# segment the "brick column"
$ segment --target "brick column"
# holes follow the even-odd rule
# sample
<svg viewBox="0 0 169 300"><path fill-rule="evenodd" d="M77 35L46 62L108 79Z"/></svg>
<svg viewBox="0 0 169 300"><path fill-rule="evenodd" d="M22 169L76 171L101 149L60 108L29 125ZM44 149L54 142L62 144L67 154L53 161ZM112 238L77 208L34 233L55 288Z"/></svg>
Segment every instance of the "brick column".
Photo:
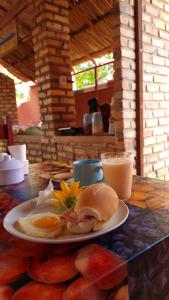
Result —
<svg viewBox="0 0 169 300"><path fill-rule="evenodd" d="M132 153L136 148L136 125L135 120L136 114L135 110L136 106L136 97L135 93L136 87L135 64L135 44L134 21L134 8L133 1L129 0L125 1L119 1L120 5L120 32L121 54L121 72L122 94L122 99L123 121L123 126L124 124L123 130L125 149L128 150L132 150Z"/></svg>
<svg viewBox="0 0 169 300"><path fill-rule="evenodd" d="M121 22L120 17L120 5L119 1L115 1L113 2L112 13L113 23L112 34L113 38L112 43L112 49L114 60L113 66L114 68L114 80L113 87L114 91L113 96L113 100L111 112L111 118L113 119L115 128L116 130L116 135L115 144L116 148L123 150L125 149L124 140L124 135L123 131L124 127L123 120L123 110L122 103L123 95L122 88L123 90L122 83L122 71L121 52L121 48L120 27Z"/></svg>
<svg viewBox="0 0 169 300"><path fill-rule="evenodd" d="M115 102L113 106L112 112L112 116L115 120L116 132L117 136L116 143L118 143L120 149L135 152L136 145L135 114L135 90L136 86L135 81L135 53L134 30L134 5L132 0L128 0L124 1L120 0L113 5L116 6L115 14L116 12L115 22L113 30L113 44L112 44L114 56L114 71L115 69L114 78L114 94ZM114 13L114 7L113 10Z"/></svg>
<svg viewBox="0 0 169 300"><path fill-rule="evenodd" d="M35 60L36 78L38 82L40 106L44 132L45 136L48 137L52 136L57 133L57 128L61 127L74 126L75 117L74 110L74 98L72 89L71 68L71 64L69 54L69 42L70 38L69 33L68 0L57 0L45 1L38 0L33 2L36 26L33 32L33 37L35 56Z"/></svg>
<svg viewBox="0 0 169 300"><path fill-rule="evenodd" d="M16 96L15 91L15 85L13 79L12 79L5 75L1 73L0 74L0 119L7 115L11 116L13 124L17 124L18 123L17 116Z"/></svg>

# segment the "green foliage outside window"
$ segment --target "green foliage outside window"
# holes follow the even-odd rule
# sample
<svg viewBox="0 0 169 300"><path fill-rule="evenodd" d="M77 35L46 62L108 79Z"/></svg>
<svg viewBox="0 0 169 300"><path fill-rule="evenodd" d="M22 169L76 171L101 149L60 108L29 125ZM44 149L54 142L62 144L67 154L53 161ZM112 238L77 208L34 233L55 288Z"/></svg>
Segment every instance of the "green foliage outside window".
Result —
<svg viewBox="0 0 169 300"><path fill-rule="evenodd" d="M102 57L98 58L95 59L95 65L93 61L89 61L85 63L77 65L73 67L74 72L73 76L74 86L74 90L78 90L81 89L95 85L95 71L94 69L96 66L97 70L97 77L98 83L102 83L113 79L113 76L114 72L112 60L113 60L113 55L112 53L108 53ZM78 72L82 72L78 74L75 74L78 73ZM105 65L102 64L107 64Z"/></svg>
<svg viewBox="0 0 169 300"><path fill-rule="evenodd" d="M91 61L87 61L87 62L77 65L73 67L74 72L77 73L81 71L84 71L90 68L95 67L95 63Z"/></svg>
<svg viewBox="0 0 169 300"><path fill-rule="evenodd" d="M95 80L94 71L93 69L88 71L75 75L77 76L75 76L76 84L76 89L82 89L82 88L91 86L95 84Z"/></svg>
<svg viewBox="0 0 169 300"><path fill-rule="evenodd" d="M113 74L114 72L113 68L113 64L107 64L107 65L99 67L97 70L97 76L98 82L104 82L110 80L114 79L113 78Z"/></svg>

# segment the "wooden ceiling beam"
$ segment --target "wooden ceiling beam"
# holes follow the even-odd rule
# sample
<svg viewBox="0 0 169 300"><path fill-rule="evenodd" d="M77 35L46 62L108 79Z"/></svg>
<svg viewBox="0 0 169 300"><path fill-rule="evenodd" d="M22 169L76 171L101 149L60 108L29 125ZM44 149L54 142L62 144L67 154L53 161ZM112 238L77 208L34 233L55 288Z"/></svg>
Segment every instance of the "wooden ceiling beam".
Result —
<svg viewBox="0 0 169 300"><path fill-rule="evenodd" d="M113 47L112 46L108 46L110 47L107 47L103 49L96 52L90 54L90 58L91 56L90 61L91 59L91 57L93 61L95 59L93 58L99 57L109 52L113 51ZM72 61L72 65L74 66L83 62L87 61L87 58L89 57L85 56L79 59L78 59Z"/></svg>
<svg viewBox="0 0 169 300"><path fill-rule="evenodd" d="M31 41L32 40L32 36L30 35L26 36L24 39L20 40L20 42L16 45L18 46L14 48L13 51L7 52L6 55L3 56L3 59L8 60L12 55L13 57L13 53L16 53L14 52L19 50L20 52L22 48L22 51L27 52L28 52L28 45L25 43L29 43L29 45ZM31 49L31 45L30 45L29 46L29 53L31 53L31 55L34 55L34 51ZM19 58L16 63L20 60ZM16 59L15 56L14 59Z"/></svg>
<svg viewBox="0 0 169 300"><path fill-rule="evenodd" d="M69 5L69 9L72 9L76 6L82 3L84 1L82 0L71 0Z"/></svg>
<svg viewBox="0 0 169 300"><path fill-rule="evenodd" d="M23 26L28 28L29 29L33 29L35 24L34 24L33 20L32 15L27 15L29 14L24 11L22 12L21 10L21 15L17 15L17 18L18 20ZM0 5L0 10L3 10L7 15L8 10L10 10L10 8L7 9ZM2 25L0 23L0 29ZM4 14L3 17L4 19Z"/></svg>
<svg viewBox="0 0 169 300"><path fill-rule="evenodd" d="M82 32L88 29L92 26L94 26L98 24L99 22L103 20L107 17L108 17L113 14L113 11L112 10L108 12L104 15L100 17L95 20L89 22L89 21L82 27L75 31L70 33L70 36L73 37Z"/></svg>
<svg viewBox="0 0 169 300"><path fill-rule="evenodd" d="M29 4L28 0L21 0L23 1L17 0L4 15L3 18L2 22L0 24L0 29L4 28L9 22L10 24L10 21L14 18L26 8Z"/></svg>
<svg viewBox="0 0 169 300"><path fill-rule="evenodd" d="M76 46L78 42L76 40L76 43L71 43L72 47L78 52L81 52L86 58L87 59L93 61L93 58L87 51L79 42L78 47Z"/></svg>
<svg viewBox="0 0 169 300"><path fill-rule="evenodd" d="M31 33L26 35L23 39L20 40L20 43L25 44L23 43L30 42L32 41L32 31Z"/></svg>
<svg viewBox="0 0 169 300"><path fill-rule="evenodd" d="M33 67L29 65L29 68L27 65L27 70L26 70L27 72L25 73L25 65L24 63L20 63L16 68L15 66L15 69L20 71L23 75L27 76L29 79L30 80L35 82L34 74L35 72L34 73L34 69ZM27 75L29 72L29 78Z"/></svg>
<svg viewBox="0 0 169 300"><path fill-rule="evenodd" d="M14 63L13 66L14 68L18 66L20 63L23 63L29 59L29 58L34 57L34 52L31 52L23 58Z"/></svg>
<svg viewBox="0 0 169 300"><path fill-rule="evenodd" d="M101 35L102 33L102 38L107 42L111 43L112 41L112 37L111 37L106 33L105 32L103 33L101 27L101 25L98 29L97 27L99 26L96 26L99 22L104 21L104 18L108 17L107 16L107 14L109 15L109 13L111 14L112 14L112 10L111 9L111 13L110 12L109 10L109 12L103 16L102 16L98 19L94 21L90 20L89 19L88 17L80 7L79 9L83 15L84 19L86 23L84 26L88 26L89 27L85 29L87 32L88 28L89 30L92 29L92 31L93 31L99 35ZM97 23L94 22L98 21L97 22ZM102 19L103 17L103 20Z"/></svg>
<svg viewBox="0 0 169 300"><path fill-rule="evenodd" d="M20 23L25 27L32 30L33 29L35 24L34 23L32 17L27 15L27 14L22 15L24 16L18 16L18 18L17 18Z"/></svg>
<svg viewBox="0 0 169 300"><path fill-rule="evenodd" d="M0 64L5 68L11 73L15 76L17 77L23 81L27 81L32 80L30 81L34 80L33 81L35 80L25 74L22 73L24 72L21 72L18 70L12 67L12 65L11 65L6 61L4 59L0 59Z"/></svg>

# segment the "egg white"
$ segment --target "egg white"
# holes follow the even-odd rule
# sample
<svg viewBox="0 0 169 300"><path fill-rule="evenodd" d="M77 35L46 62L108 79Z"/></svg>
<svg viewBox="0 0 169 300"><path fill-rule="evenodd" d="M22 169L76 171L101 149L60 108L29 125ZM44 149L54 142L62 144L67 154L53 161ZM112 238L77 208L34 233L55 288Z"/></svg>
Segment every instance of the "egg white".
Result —
<svg viewBox="0 0 169 300"><path fill-rule="evenodd" d="M49 238L53 238L57 236L61 233L64 224L56 214L48 212L49 213L41 213L26 215L28 216L18 218L18 223L21 230L23 232L27 235L37 237ZM47 216L51 216L56 218L57 220L58 221L56 226L52 228L40 228L35 226L34 223L36 221L42 218L43 217L49 217Z"/></svg>

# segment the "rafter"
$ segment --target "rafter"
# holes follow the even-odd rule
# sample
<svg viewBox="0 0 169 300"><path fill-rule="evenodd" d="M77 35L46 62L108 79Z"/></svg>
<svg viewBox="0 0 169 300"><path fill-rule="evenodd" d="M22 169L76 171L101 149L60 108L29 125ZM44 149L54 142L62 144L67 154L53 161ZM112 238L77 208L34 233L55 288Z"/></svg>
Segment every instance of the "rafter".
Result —
<svg viewBox="0 0 169 300"><path fill-rule="evenodd" d="M4 59L0 59L0 64L15 76L17 77L23 81L30 81L28 80L34 81L34 80L30 75L30 77L23 73L16 69L6 61Z"/></svg>
<svg viewBox="0 0 169 300"><path fill-rule="evenodd" d="M25 9L29 4L30 3L26 0L21 0L23 1L17 0L4 15L3 18L2 22L0 24L0 29L4 28L9 22Z"/></svg>
<svg viewBox="0 0 169 300"><path fill-rule="evenodd" d="M23 16L18 16L18 18L17 18L20 23L25 27L29 29L33 29L35 24L34 23L32 17L25 13L23 14L21 15Z"/></svg>
<svg viewBox="0 0 169 300"><path fill-rule="evenodd" d="M93 26L98 24L99 22L103 20L107 17L111 15L112 15L113 11L112 10L110 11L104 15L100 17L95 20L89 22L89 21L82 27L75 31L70 33L71 37L75 36L80 33L88 29L92 26L93 28Z"/></svg>
<svg viewBox="0 0 169 300"><path fill-rule="evenodd" d="M100 22L105 20L103 19L107 17L107 15L105 15L101 17L99 18L101 19L98 19L97 23L93 23L95 22L91 20L90 21L88 17L80 7L79 6L79 10L83 16L84 19L86 23L86 26L88 25L89 28L87 28L86 28L86 32L88 29L90 29L88 30L93 29L91 30L99 35L102 34L102 39L106 41L107 42L111 43L112 42L112 38L106 33L104 32L103 34L101 27L102 26L99 26L99 30L96 25L100 23Z"/></svg>
<svg viewBox="0 0 169 300"><path fill-rule="evenodd" d="M109 52L113 51L113 49L112 45L110 46L105 48L101 50L94 52L90 54L90 60L94 61L94 58L101 56ZM83 57L79 59L78 59L72 61L72 65L74 66L81 63L86 61L88 57L86 56Z"/></svg>
<svg viewBox="0 0 169 300"><path fill-rule="evenodd" d="M13 64L13 67L17 67L20 63L25 63L23 62L27 61L34 56L34 52L33 51L31 52L23 58L19 60Z"/></svg>
<svg viewBox="0 0 169 300"><path fill-rule="evenodd" d="M76 6L80 4L83 0L70 0L69 9L72 9Z"/></svg>
<svg viewBox="0 0 169 300"><path fill-rule="evenodd" d="M71 45L73 49L74 48L77 52L80 51L86 58L87 59L93 61L93 57L87 52L86 47L85 49L81 43L78 43L78 47L76 46L77 44L77 40L74 44L72 41Z"/></svg>

